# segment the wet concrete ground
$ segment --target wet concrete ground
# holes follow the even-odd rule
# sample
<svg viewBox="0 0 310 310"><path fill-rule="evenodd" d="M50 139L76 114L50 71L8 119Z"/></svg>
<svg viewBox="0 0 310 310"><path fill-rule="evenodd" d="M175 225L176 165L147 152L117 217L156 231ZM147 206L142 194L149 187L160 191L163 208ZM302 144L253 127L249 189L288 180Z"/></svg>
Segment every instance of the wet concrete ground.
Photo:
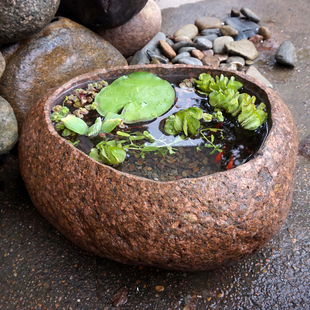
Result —
<svg viewBox="0 0 310 310"><path fill-rule="evenodd" d="M295 176L293 201L289 215L279 234L254 256L232 266L216 270L196 273L173 272L149 268L127 266L94 256L81 250L56 231L37 211L31 202L19 173L17 147L9 155L0 157L0 309L117 309L113 304L126 302L120 309L274 309L310 309L310 201L309 196L310 160L299 155ZM256 64L260 71L273 83L274 89L281 96L292 112L298 129L300 141L310 135L310 98L309 83L310 49L309 0L273 0L265 2L255 0L243 1L237 0L233 4L236 9L246 5L262 18L261 24L268 25L279 43L288 40L292 41L298 51L298 64L294 70L276 66L272 54L263 52ZM229 0L208 0L203 2L192 3L176 8L163 10L163 32L172 34L178 27L187 23L193 23L196 18L203 15L216 16L223 20L232 7ZM121 293L118 299L115 296L117 292Z"/></svg>

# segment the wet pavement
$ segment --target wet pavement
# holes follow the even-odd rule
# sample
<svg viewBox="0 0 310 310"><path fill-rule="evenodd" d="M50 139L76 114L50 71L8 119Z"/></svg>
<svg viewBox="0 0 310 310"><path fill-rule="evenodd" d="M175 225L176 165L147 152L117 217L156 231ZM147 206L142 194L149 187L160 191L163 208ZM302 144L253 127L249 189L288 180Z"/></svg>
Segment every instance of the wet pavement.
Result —
<svg viewBox="0 0 310 310"><path fill-rule="evenodd" d="M17 147L8 154L0 156L0 309L118 309L179 309L183 310L206 309L310 309L310 197L309 193L310 159L299 155L295 174L293 202L287 220L279 233L263 249L253 256L232 266L216 270L194 273L176 272L136 266L128 266L94 256L78 248L59 233L40 215L31 202L19 173ZM236 0L233 6L237 8L247 6L262 18L260 25L266 25L272 30L274 38L280 43L286 40L291 40L297 49L298 63L294 70L275 65L273 54L269 51L262 52L256 63L257 68L272 82L275 91L279 94L293 114L298 130L300 142L310 134L310 100L309 81L310 51L310 25L308 19L310 9L308 0L291 1L287 0L272 0L265 3L256 0L242 1ZM163 32L171 34L179 27L187 23L193 23L196 18L203 15L215 16L223 20L232 7L229 0L208 0L163 10Z"/></svg>

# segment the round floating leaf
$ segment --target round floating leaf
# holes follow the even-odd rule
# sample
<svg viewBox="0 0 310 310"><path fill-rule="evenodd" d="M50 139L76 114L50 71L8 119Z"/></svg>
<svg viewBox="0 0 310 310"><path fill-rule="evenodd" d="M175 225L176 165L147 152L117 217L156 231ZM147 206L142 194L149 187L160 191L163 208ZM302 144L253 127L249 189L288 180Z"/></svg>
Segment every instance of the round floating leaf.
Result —
<svg viewBox="0 0 310 310"><path fill-rule="evenodd" d="M95 98L95 100L98 104L97 110L100 115L104 116L110 112L117 113L121 112L119 117L127 124L150 120L158 117L170 109L174 102L175 96L175 91L168 81L162 79L148 72L134 72L127 76L123 76L114 81L114 82L100 91Z"/></svg>

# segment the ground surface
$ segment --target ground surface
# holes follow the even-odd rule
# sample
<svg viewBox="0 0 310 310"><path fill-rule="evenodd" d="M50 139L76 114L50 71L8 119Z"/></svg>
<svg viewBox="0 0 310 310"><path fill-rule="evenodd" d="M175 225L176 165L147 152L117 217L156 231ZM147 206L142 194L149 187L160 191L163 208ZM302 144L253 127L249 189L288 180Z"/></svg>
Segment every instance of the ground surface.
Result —
<svg viewBox="0 0 310 310"><path fill-rule="evenodd" d="M15 148L9 155L0 157L0 309L116 309L113 305L113 300L117 301L115 295L121 288L123 293L118 300L121 305L127 295L128 301L119 309L282 309L310 309L310 211L309 187L310 173L310 160L299 155L295 177L295 186L292 207L284 226L276 237L262 250L252 257L233 266L217 270L195 273L173 272L148 268L127 266L96 257L79 249L60 234L39 214L31 202L19 173L17 152ZM298 64L294 70L275 66L273 57L267 54L255 63L263 74L273 83L274 89L283 99L293 114L298 129L300 141L310 134L310 96L309 92L310 38L310 27L308 19L310 13L309 0L290 1L286 0L273 0L266 2L255 0L244 1L236 0L233 5L237 8L247 6L262 18L261 24L269 25L274 37L281 43L286 40L292 41L298 51ZM163 10L163 32L172 34L178 27L187 23L193 23L196 18L203 15L216 16L223 20L231 8L231 1L208 0Z"/></svg>

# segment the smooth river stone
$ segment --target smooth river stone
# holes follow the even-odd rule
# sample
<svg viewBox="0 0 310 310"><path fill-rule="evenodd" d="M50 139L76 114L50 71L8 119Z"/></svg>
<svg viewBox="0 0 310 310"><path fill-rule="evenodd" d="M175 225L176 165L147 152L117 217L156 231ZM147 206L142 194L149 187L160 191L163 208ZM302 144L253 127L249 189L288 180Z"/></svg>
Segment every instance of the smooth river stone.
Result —
<svg viewBox="0 0 310 310"><path fill-rule="evenodd" d="M216 68L220 66L220 62L218 58L215 56L206 56L201 60L203 64L204 65Z"/></svg>
<svg viewBox="0 0 310 310"><path fill-rule="evenodd" d="M61 17L48 25L39 33L26 40L20 41L11 54L7 54L6 61L6 68L0 81L0 95L8 101L14 110L16 118L20 128L28 112L32 107L47 91L58 86L79 75L102 68L109 68L117 66L127 66L127 61L116 48L87 28L68 19Z"/></svg>
<svg viewBox="0 0 310 310"><path fill-rule="evenodd" d="M260 22L260 17L257 16L253 11L248 8L242 7L244 8L241 8L240 12L248 19L253 21L257 23Z"/></svg>
<svg viewBox="0 0 310 310"><path fill-rule="evenodd" d="M238 35L238 30L237 30L232 27L228 25L225 25L220 27L220 30L223 36L231 36L233 37Z"/></svg>
<svg viewBox="0 0 310 310"><path fill-rule="evenodd" d="M198 28L201 31L205 29L215 28L219 28L222 26L221 21L217 18L213 17L209 17L203 16L204 17L200 17L195 20L195 24Z"/></svg>
<svg viewBox="0 0 310 310"><path fill-rule="evenodd" d="M191 39L198 35L198 28L193 24L187 24L183 26L176 30L173 36L174 37L186 36L187 37Z"/></svg>
<svg viewBox="0 0 310 310"><path fill-rule="evenodd" d="M237 56L231 56L227 58L226 63L232 63L237 64L235 65L239 68L241 68L245 66L245 59L243 57Z"/></svg>
<svg viewBox="0 0 310 310"><path fill-rule="evenodd" d="M277 62L291 67L294 67L297 60L296 50L293 44L289 41L286 41L282 43L278 49L275 55L275 58Z"/></svg>
<svg viewBox="0 0 310 310"><path fill-rule="evenodd" d="M215 54L222 54L226 53L225 43L226 44L234 41L234 39L232 37L228 36L217 37L213 42L213 50Z"/></svg>
<svg viewBox="0 0 310 310"><path fill-rule="evenodd" d="M260 26L256 23L252 21L246 19L235 17L230 17L226 19L225 23L238 31L238 35L233 38L237 41L243 39L247 39L253 35L257 34L259 31Z"/></svg>
<svg viewBox="0 0 310 310"><path fill-rule="evenodd" d="M195 65L197 65L202 66L203 64L199 59L192 57L182 57L182 58L178 60L179 65L180 64Z"/></svg>
<svg viewBox="0 0 310 310"><path fill-rule="evenodd" d="M176 55L176 53L170 45L164 40L159 40L159 44L162 50L164 55L171 59L172 57L173 59Z"/></svg>
<svg viewBox="0 0 310 310"><path fill-rule="evenodd" d="M181 52L183 53L179 53L176 57L174 57L171 61L173 64L178 62L181 58L187 57L191 57L191 54L188 52Z"/></svg>
<svg viewBox="0 0 310 310"><path fill-rule="evenodd" d="M220 36L222 35L220 29L218 28L211 28L209 29L205 29L201 31L201 35L203 36L214 35Z"/></svg>
<svg viewBox="0 0 310 310"><path fill-rule="evenodd" d="M193 39L194 44L193 46L200 50L205 50L212 49L213 45L213 43L209 40L204 37L201 37L198 36Z"/></svg>
<svg viewBox="0 0 310 310"><path fill-rule="evenodd" d="M259 55L255 46L252 42L248 40L243 39L239 41L228 42L230 43L225 43L225 47L228 53L234 55L238 55L243 57L246 59L253 60Z"/></svg>

